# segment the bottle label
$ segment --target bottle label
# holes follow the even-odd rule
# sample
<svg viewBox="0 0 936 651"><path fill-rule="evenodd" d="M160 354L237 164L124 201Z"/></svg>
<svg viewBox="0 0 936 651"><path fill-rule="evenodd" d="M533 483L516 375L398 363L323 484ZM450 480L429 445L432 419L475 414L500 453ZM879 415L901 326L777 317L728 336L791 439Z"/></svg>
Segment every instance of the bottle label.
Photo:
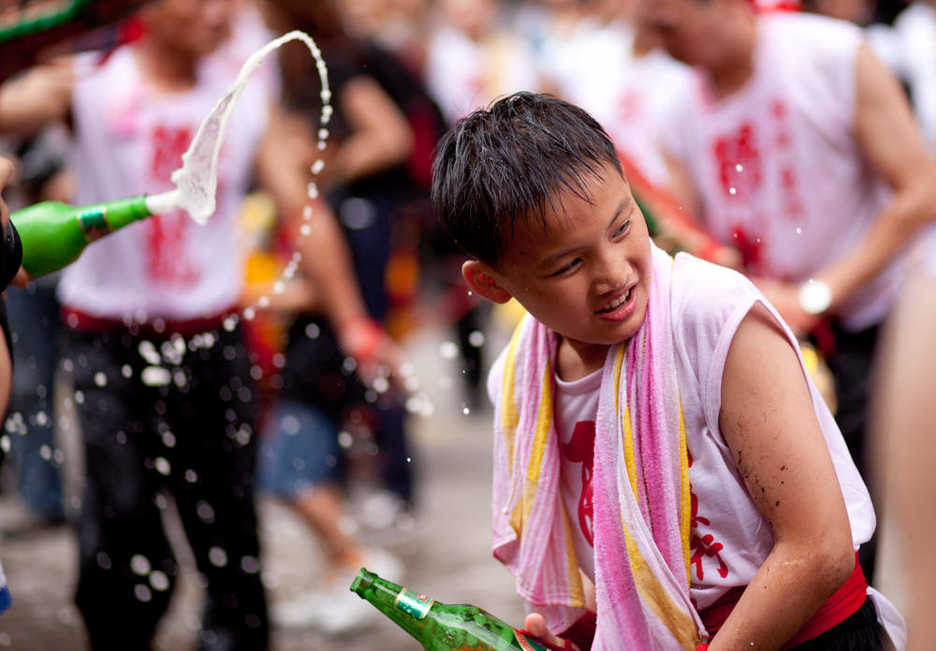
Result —
<svg viewBox="0 0 936 651"><path fill-rule="evenodd" d="M426 618L435 601L424 595L418 594L403 588L397 596L394 603L395 607L420 620Z"/></svg>
<svg viewBox="0 0 936 651"><path fill-rule="evenodd" d="M516 640L521 648L525 651L548 651L548 647L542 645L538 639L523 631L515 630L514 631Z"/></svg>
<svg viewBox="0 0 936 651"><path fill-rule="evenodd" d="M111 229L106 217L106 209L102 207L93 209L80 213L77 218L86 241L93 242L110 233Z"/></svg>

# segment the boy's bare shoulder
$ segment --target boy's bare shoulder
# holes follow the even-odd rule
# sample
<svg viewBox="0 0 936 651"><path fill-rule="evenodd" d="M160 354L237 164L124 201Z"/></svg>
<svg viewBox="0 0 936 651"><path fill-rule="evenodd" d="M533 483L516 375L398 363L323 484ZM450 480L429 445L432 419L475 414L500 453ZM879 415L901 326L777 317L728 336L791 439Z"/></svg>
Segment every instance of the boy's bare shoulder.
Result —
<svg viewBox="0 0 936 651"><path fill-rule="evenodd" d="M678 253L675 258L671 294L671 305L674 321L704 323L722 318L742 305L749 305L761 295L754 285L742 274L732 269L714 264L684 253Z"/></svg>

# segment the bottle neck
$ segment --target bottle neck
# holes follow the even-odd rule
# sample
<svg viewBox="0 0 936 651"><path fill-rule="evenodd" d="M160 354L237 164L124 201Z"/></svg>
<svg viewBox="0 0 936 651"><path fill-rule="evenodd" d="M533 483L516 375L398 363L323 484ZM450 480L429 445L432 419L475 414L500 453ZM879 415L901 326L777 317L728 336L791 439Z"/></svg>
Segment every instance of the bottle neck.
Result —
<svg viewBox="0 0 936 651"><path fill-rule="evenodd" d="M417 595L396 584L378 577L372 573L362 570L352 583L351 590L368 601L416 639L422 641L432 624L433 619L430 613L434 601L421 595Z"/></svg>
<svg viewBox="0 0 936 651"><path fill-rule="evenodd" d="M78 211L77 217L86 238L90 241L97 239L101 236L120 229L129 224L152 215L147 207L145 195L131 198L82 207Z"/></svg>

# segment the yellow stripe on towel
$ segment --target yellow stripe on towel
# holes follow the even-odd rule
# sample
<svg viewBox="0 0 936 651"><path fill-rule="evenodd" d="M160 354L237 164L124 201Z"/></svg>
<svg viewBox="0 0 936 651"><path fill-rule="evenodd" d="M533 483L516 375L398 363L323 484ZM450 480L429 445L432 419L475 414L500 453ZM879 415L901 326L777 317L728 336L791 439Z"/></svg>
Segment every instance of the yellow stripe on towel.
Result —
<svg viewBox="0 0 936 651"><path fill-rule="evenodd" d="M690 615L674 602L643 559L637 545L627 527L622 513L621 515L622 529L624 534L630 571L640 599L667 628L683 649L690 651L696 648L699 641L695 625Z"/></svg>
<svg viewBox="0 0 936 651"><path fill-rule="evenodd" d="M683 411L680 398L679 403L680 464L681 492L680 529L684 561L686 569L687 585L691 585L690 566L690 556L691 490L689 476L687 438Z"/></svg>
<svg viewBox="0 0 936 651"><path fill-rule="evenodd" d="M534 437L530 454L523 494L523 522L527 522L535 499L542 467L543 459L552 425L553 407L551 367L547 366L542 379Z"/></svg>
<svg viewBox="0 0 936 651"><path fill-rule="evenodd" d="M505 361L501 398L501 423L504 434L508 468L511 478L513 474L515 436L519 419L516 405L515 386L515 377L516 355L521 334L525 324L525 319L514 329Z"/></svg>

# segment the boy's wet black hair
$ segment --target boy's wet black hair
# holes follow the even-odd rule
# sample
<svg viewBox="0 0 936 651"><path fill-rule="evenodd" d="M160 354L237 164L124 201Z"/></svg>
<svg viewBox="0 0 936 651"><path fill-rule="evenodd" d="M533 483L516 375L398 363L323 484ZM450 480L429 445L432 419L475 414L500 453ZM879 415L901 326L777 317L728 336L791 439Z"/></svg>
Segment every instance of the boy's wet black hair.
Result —
<svg viewBox="0 0 936 651"><path fill-rule="evenodd" d="M476 111L460 120L439 142L433 167L432 203L445 228L467 255L493 266L498 264L518 221L537 218L544 224L547 210L559 210L559 195L567 190L589 202L586 183L589 178L601 178L602 170L609 164L622 174L614 146L602 126L581 108L550 95L520 92L495 101L489 108Z"/></svg>

